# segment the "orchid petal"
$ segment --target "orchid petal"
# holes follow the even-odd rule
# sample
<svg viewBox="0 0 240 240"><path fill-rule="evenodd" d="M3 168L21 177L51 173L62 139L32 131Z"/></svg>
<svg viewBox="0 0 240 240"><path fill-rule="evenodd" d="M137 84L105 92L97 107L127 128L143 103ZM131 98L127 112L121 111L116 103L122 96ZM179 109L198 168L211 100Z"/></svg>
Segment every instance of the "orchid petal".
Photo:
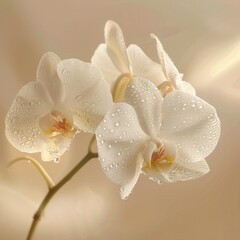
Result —
<svg viewBox="0 0 240 240"><path fill-rule="evenodd" d="M159 39L153 34L151 34L151 37L155 39L157 48L157 50L160 62L161 65L165 74L166 78L174 84L175 87L176 82L175 82L177 78L178 78L180 74L179 72L170 58L163 48L163 47Z"/></svg>
<svg viewBox="0 0 240 240"><path fill-rule="evenodd" d="M96 135L99 158L105 174L107 175L109 179L121 186L121 195L124 199L129 194L136 183L141 170L143 161L140 153L142 152L145 143L149 137L144 133L139 124L137 115L132 106L124 103L120 103L118 104L114 104L112 109L108 112L99 126L96 131Z"/></svg>
<svg viewBox="0 0 240 240"><path fill-rule="evenodd" d="M195 90L191 84L187 82L182 80L182 77L183 75L179 73L178 69L175 66L173 62L163 48L163 47L159 39L153 34L151 34L152 38L154 38L156 42L157 50L161 66L166 77L173 85L176 89L185 91L194 95L196 95L196 91Z"/></svg>
<svg viewBox="0 0 240 240"><path fill-rule="evenodd" d="M37 81L41 82L44 86L45 85L54 103L58 104L59 103L63 102L65 96L64 87L62 82L59 78L57 72L57 65L61 60L57 55L51 52L47 52L49 53L44 54L39 63L37 71Z"/></svg>
<svg viewBox="0 0 240 240"><path fill-rule="evenodd" d="M68 59L61 61L58 65L58 73L64 84L66 93L65 103L68 108L72 110L73 116L73 121L75 126L82 130L89 132L94 132L96 128L103 118L105 114L112 104L112 98L111 93L105 81L102 76L101 71L92 64L86 63L81 61L77 59Z"/></svg>
<svg viewBox="0 0 240 240"><path fill-rule="evenodd" d="M209 155L215 148L219 138L220 134L220 122L215 109L210 105L206 102L198 97L188 93L181 91L173 91L167 95L164 99L162 106L163 117L161 130L164 138L174 144L179 148L185 149L190 159L195 160L203 159Z"/></svg>
<svg viewBox="0 0 240 240"><path fill-rule="evenodd" d="M41 150L41 157L43 161L50 161L59 159L64 153L67 149L68 150L74 136L74 134L72 137L58 136L54 141L48 140L43 146Z"/></svg>
<svg viewBox="0 0 240 240"><path fill-rule="evenodd" d="M158 86L161 82L166 81L166 79L162 71L161 65L151 60L142 50L139 46L135 45L130 45L127 49L127 51L133 72L135 76L139 76L144 77L150 80L156 85Z"/></svg>
<svg viewBox="0 0 240 240"><path fill-rule="evenodd" d="M113 87L116 80L121 74L121 73L115 66L109 56L107 52L106 44L100 44L96 50L94 54L91 59L91 62L98 67L99 67L102 72L104 79L106 80L109 85L111 90L112 90Z"/></svg>
<svg viewBox="0 0 240 240"><path fill-rule="evenodd" d="M153 137L157 137L160 133L161 122L162 116L162 96L159 91L153 83L148 80L141 77L134 77L128 85L125 95L125 101L129 104L133 106L138 116L139 121L142 128L147 134Z"/></svg>
<svg viewBox="0 0 240 240"><path fill-rule="evenodd" d="M38 122L40 118L49 112L53 104L49 95L44 86L39 82L30 82L21 88L16 97L11 107L10 108L5 120L6 126L6 135L10 143L16 148L21 151L31 153L37 152L41 151L42 145L44 141L44 135L39 126Z"/></svg>
<svg viewBox="0 0 240 240"><path fill-rule="evenodd" d="M176 159L170 169L168 174L171 182L182 181L186 181L195 179L200 177L206 174L210 171L209 167L205 159L203 159L199 161L194 162L190 161L190 159L186 161L186 158L181 161L183 159Z"/></svg>
<svg viewBox="0 0 240 240"><path fill-rule="evenodd" d="M107 48L107 52L109 55L112 61L118 70L122 73L131 73L129 62L126 50L126 47L122 31L118 24L110 20L106 22L105 29L105 40Z"/></svg>
<svg viewBox="0 0 240 240"><path fill-rule="evenodd" d="M194 87L188 82L184 81L181 81L181 87L177 88L180 90L182 90L189 93L193 95L196 95L196 91Z"/></svg>

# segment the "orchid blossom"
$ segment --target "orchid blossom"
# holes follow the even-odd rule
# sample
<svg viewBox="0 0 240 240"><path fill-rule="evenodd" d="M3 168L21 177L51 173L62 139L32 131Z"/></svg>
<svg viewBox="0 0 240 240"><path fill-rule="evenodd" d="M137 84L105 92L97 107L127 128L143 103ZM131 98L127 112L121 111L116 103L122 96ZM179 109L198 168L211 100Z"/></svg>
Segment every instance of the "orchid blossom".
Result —
<svg viewBox="0 0 240 240"><path fill-rule="evenodd" d="M143 51L139 46L132 44L126 48L126 47L122 31L118 24L110 20L105 24L105 43L98 46L91 60L91 62L100 68L106 81L108 82L112 92L114 101L119 102L123 101L126 88L130 80L135 76L140 76L146 78L154 83L162 93L164 96L172 90L183 90L195 94L195 89L188 83L182 80L182 74L180 74L169 57L164 50L160 42L156 36L152 34L152 37L155 38L157 45L157 49L160 61L160 63L157 63L151 60Z"/></svg>
<svg viewBox="0 0 240 240"><path fill-rule="evenodd" d="M105 24L105 43L100 44L96 50L91 60L91 62L101 69L104 77L108 83L112 92L114 101L116 102L120 102L123 100L126 87L129 82L133 76L141 76L146 78L152 81L157 86L166 80L161 67L159 64L151 60L142 50L139 46L135 45L131 45L126 48L126 47L122 31L118 24L110 20Z"/></svg>
<svg viewBox="0 0 240 240"><path fill-rule="evenodd" d="M176 90L167 94L164 98L155 85L148 80L141 77L134 77L126 88L125 103L115 103L111 109L106 115L96 131L97 144L100 162L107 177L114 182L120 185L120 194L123 199L127 198L135 185L141 173L147 174L149 178L160 183L165 182L169 183L194 179L206 174L209 170L208 164L206 163L205 159L214 149L218 141L220 133L220 121L214 108L205 101L194 95L184 91Z"/></svg>
<svg viewBox="0 0 240 240"><path fill-rule="evenodd" d="M59 57L53 53L48 52L44 55L40 61L37 71L37 76L36 81L31 82L22 87L18 93L6 117L6 135L11 144L20 151L30 153L41 152L41 156L44 161L56 160L68 149L71 142L76 133L82 130L93 133L107 111L111 107L112 101L111 94L100 71L90 63L86 63L76 59L69 59L61 61Z"/></svg>

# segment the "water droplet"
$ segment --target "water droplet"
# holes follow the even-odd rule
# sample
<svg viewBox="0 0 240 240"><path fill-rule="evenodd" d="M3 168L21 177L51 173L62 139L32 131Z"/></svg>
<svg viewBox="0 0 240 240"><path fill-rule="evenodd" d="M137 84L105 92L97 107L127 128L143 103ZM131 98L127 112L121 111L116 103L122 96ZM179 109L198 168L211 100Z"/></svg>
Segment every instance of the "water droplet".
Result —
<svg viewBox="0 0 240 240"><path fill-rule="evenodd" d="M59 163L60 162L60 158L59 157L55 157L57 158L54 158L53 162L54 160L54 163Z"/></svg>
<svg viewBox="0 0 240 240"><path fill-rule="evenodd" d="M202 109L203 109L203 106L201 105L197 108Z"/></svg>
<svg viewBox="0 0 240 240"><path fill-rule="evenodd" d="M122 153L118 152L117 155L120 156L121 154Z"/></svg>
<svg viewBox="0 0 240 240"><path fill-rule="evenodd" d="M100 134L98 134L98 137L101 138L103 136Z"/></svg>
<svg viewBox="0 0 240 240"><path fill-rule="evenodd" d="M187 108L183 107L182 110L185 111L186 109Z"/></svg>
<svg viewBox="0 0 240 240"><path fill-rule="evenodd" d="M107 146L110 148L112 148L112 145L110 144Z"/></svg>
<svg viewBox="0 0 240 240"><path fill-rule="evenodd" d="M30 101L29 105L32 106L34 106L36 102L33 100L31 101Z"/></svg>
<svg viewBox="0 0 240 240"><path fill-rule="evenodd" d="M116 127L120 126L120 124L121 123L117 122L115 124Z"/></svg>
<svg viewBox="0 0 240 240"><path fill-rule="evenodd" d="M196 107L196 104L194 103L193 102L191 106L194 108Z"/></svg>
<svg viewBox="0 0 240 240"><path fill-rule="evenodd" d="M110 129L110 133L113 133L115 131L112 129Z"/></svg>

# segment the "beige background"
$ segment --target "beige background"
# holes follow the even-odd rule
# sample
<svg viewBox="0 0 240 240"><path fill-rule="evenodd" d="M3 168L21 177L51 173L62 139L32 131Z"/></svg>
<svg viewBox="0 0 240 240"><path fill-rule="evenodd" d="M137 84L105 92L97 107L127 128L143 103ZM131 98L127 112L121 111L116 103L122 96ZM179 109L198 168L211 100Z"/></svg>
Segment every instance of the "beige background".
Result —
<svg viewBox="0 0 240 240"><path fill-rule="evenodd" d="M156 59L155 44L148 34L153 32L161 39L167 51L187 80L196 87L198 95L216 107L222 122L222 134L218 147L208 160L212 172L202 178L194 181L159 186L142 175L128 201L122 201L119 196L117 186L110 182L103 173L97 159L93 160L80 172L57 194L48 207L36 233L34 240L50 239L55 240L99 240L103 239L128 240L136 239L143 240L227 240L240 240L240 30L240 2L236 0L118 0L114 1L106 0L99 1L63 0L0 0L0 7L0 132L1 168L0 179L0 240L20 240L25 239L34 212L47 190L45 184L32 165L24 162L18 163L7 172L5 166L8 161L22 155L7 142L4 133L4 118L17 92L22 85L35 79L35 74L39 59L47 51L53 51L63 58L73 57L88 61L99 43L103 41L103 30L106 20L111 19L117 21L121 26L124 32L126 43L137 43L154 59ZM51 163L43 163L56 182L78 162L86 151L90 135L82 134L75 139L70 152L66 153L59 164Z"/></svg>

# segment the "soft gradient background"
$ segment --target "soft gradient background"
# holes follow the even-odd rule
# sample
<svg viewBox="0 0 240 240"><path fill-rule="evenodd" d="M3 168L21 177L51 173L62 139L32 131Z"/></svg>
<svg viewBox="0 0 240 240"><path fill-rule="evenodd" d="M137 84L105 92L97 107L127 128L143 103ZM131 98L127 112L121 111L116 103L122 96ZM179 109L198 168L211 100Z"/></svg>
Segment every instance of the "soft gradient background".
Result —
<svg viewBox="0 0 240 240"><path fill-rule="evenodd" d="M12 159L22 155L6 141L4 131L4 118L17 92L22 85L35 79L36 68L41 57L46 51L53 51L63 58L73 57L89 61L97 45L103 41L103 30L106 20L111 19L117 21L123 29L127 44L134 43L138 44L156 61L155 45L149 34L153 31L161 40L166 50L185 77L184 78L196 87L198 95L216 107L222 122L222 135L216 150L208 159L211 172L203 178L193 181L160 186L143 176L139 180L133 192L127 201L120 200L117 186L110 182L103 173L97 159L93 160L80 172L52 199L37 229L34 240L103 240L107 239L124 240L216 240L240 240L240 30L240 2L236 0L106 0L96 1L66 0L0 0L0 7L0 150L1 154L0 169L0 240L25 240L34 213L47 190L44 182L32 165L24 162L18 163L6 172L5 165ZM82 134L76 138L70 151L66 153L59 164L51 163L42 163L56 182L78 162L86 151L90 135Z"/></svg>

